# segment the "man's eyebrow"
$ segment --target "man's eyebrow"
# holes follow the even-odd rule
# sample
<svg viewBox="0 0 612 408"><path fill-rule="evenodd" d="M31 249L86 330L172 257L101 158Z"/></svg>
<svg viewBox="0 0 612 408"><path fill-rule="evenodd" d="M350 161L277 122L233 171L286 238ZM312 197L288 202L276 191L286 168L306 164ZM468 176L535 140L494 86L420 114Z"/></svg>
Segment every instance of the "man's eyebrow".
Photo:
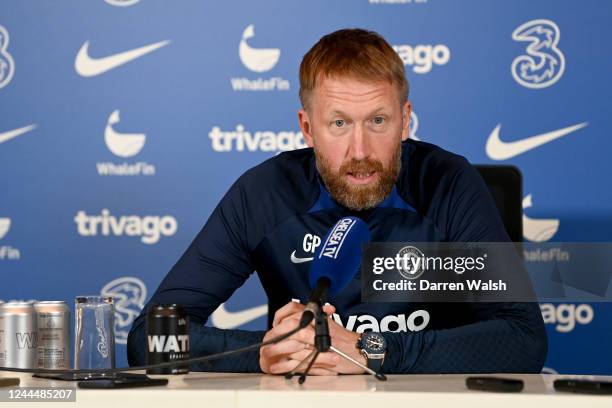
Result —
<svg viewBox="0 0 612 408"><path fill-rule="evenodd" d="M387 108L385 106L381 106L377 108L370 112L370 116L378 113L387 112Z"/></svg>
<svg viewBox="0 0 612 408"><path fill-rule="evenodd" d="M343 111L338 109L334 109L327 113L331 116L339 115L340 116L350 116L350 115ZM371 116L380 113L386 112L387 108L383 106L381 106L371 111L367 116Z"/></svg>

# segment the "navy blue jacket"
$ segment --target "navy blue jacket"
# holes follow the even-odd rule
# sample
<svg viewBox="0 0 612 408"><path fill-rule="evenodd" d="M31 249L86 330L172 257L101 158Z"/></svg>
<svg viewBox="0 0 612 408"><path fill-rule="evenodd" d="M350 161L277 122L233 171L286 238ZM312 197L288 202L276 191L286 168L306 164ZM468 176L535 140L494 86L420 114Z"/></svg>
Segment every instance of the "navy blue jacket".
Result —
<svg viewBox="0 0 612 408"><path fill-rule="evenodd" d="M307 233L321 238L340 217L354 214L368 223L373 242L410 241L500 242L509 240L489 191L478 173L464 158L427 143L409 140L402 143L402 169L392 193L374 209L357 212L348 210L335 202L325 188L316 169L313 150L308 148L282 153L249 170L238 179L223 198L191 245L164 279L131 329L128 340L128 358L130 365L144 365L146 358L145 314L150 304L177 303L186 305L190 318L190 355L197 356L233 349L262 341L265 331L224 330L205 326L208 316L256 271L267 295L269 308L268 326L276 310L294 298L306 300L310 292L308 281L309 262L294 262L313 255L304 251L304 239ZM358 275L348 287L329 300L337 309L336 321L355 331L380 330L387 339L388 351L383 370L388 373L539 372L543 365L547 350L547 339L538 304L532 303L362 303L360 279ZM258 351L193 367L197 370L248 372L260 372Z"/></svg>

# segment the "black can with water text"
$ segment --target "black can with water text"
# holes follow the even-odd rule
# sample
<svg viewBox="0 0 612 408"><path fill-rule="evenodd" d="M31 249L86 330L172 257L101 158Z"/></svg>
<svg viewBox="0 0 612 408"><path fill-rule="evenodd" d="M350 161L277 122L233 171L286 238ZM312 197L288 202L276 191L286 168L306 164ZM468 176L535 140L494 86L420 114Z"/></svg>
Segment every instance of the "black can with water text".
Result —
<svg viewBox="0 0 612 408"><path fill-rule="evenodd" d="M189 359L189 351L188 316L184 307L176 304L162 304L152 306L147 313L146 325L147 341L147 365L184 360ZM148 374L185 374L189 372L189 364L173 366L146 370Z"/></svg>

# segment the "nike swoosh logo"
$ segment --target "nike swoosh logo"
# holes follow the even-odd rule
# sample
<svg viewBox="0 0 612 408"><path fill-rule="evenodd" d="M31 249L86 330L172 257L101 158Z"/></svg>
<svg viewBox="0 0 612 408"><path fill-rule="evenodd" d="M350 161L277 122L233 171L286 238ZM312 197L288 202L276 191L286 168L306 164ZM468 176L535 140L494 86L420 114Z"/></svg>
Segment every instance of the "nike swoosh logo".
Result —
<svg viewBox="0 0 612 408"><path fill-rule="evenodd" d="M169 40L159 42L101 58L94 58L90 57L88 52L89 46L89 41L86 41L80 49L75 60L75 69L78 74L84 77L90 77L99 75L141 57L158 49L168 44Z"/></svg>
<svg viewBox="0 0 612 408"><path fill-rule="evenodd" d="M588 122L584 122L572 126L533 136L520 140L512 142L505 142L500 139L499 134L502 124L498 124L496 128L491 133L486 144L486 152L490 159L495 160L505 160L519 155L557 139L573 132L587 126Z"/></svg>
<svg viewBox="0 0 612 408"><path fill-rule="evenodd" d="M314 257L300 258L295 256L296 251L294 250L291 254L291 262L295 264L303 263L307 262L312 261Z"/></svg>
<svg viewBox="0 0 612 408"><path fill-rule="evenodd" d="M213 313L211 316L212 322L215 327L222 329L232 329L240 326L258 318L267 315L268 311L268 305L263 305L251 308L236 312L231 312L226 309L224 304L221 304Z"/></svg>
<svg viewBox="0 0 612 408"><path fill-rule="evenodd" d="M3 143L14 138L24 134L36 128L36 127L37 126L34 124L20 128L0 133L0 143Z"/></svg>

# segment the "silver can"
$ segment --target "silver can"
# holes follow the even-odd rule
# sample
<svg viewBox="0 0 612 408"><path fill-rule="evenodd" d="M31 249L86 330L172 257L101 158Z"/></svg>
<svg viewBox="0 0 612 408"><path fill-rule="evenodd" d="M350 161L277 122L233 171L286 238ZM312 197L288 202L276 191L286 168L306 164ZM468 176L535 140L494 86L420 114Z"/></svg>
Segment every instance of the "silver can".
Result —
<svg viewBox="0 0 612 408"><path fill-rule="evenodd" d="M37 362L38 368L53 369L66 369L70 368L69 362L70 340L69 328L70 324L70 311L65 301L41 301L34 304L35 309L38 315L38 335Z"/></svg>
<svg viewBox="0 0 612 408"><path fill-rule="evenodd" d="M32 302L9 302L0 306L0 366L31 369L37 367L36 357L37 353L37 314Z"/></svg>

